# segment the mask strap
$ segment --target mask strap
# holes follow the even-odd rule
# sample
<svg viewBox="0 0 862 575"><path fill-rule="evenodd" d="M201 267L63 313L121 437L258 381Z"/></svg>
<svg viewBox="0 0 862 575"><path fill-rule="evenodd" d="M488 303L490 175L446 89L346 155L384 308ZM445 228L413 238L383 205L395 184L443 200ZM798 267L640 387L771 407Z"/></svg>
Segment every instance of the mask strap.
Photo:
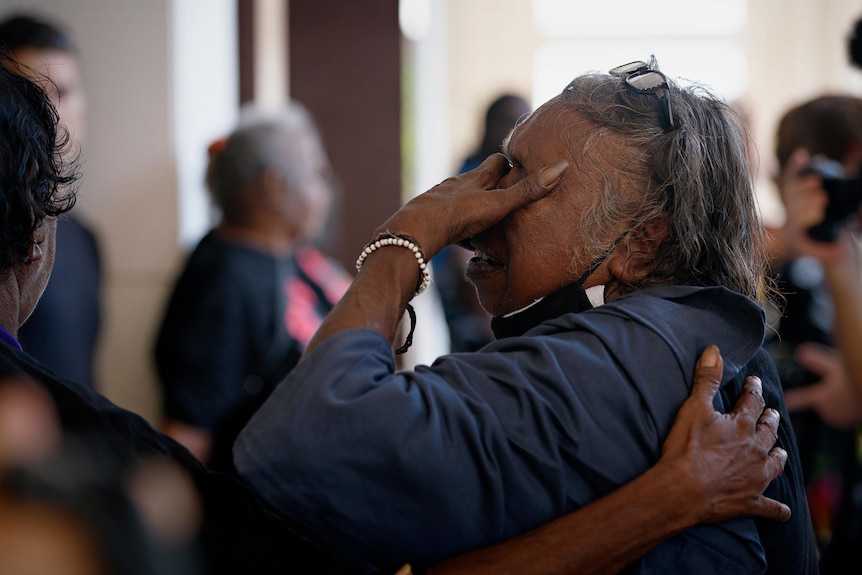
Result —
<svg viewBox="0 0 862 575"><path fill-rule="evenodd" d="M616 238L609 249L594 262L582 275L577 281L577 284L582 285L597 268L604 262L606 258L610 256L616 248L618 244L627 234L630 230L627 229Z"/></svg>

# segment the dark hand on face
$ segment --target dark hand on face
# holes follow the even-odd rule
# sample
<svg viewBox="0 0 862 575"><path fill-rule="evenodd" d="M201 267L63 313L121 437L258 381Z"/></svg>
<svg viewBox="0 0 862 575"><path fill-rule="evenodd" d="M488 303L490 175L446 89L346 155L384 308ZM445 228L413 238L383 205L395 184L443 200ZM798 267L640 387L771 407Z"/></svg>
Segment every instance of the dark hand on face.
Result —
<svg viewBox="0 0 862 575"><path fill-rule="evenodd" d="M575 265L584 255L576 231L580 226L585 209L593 200L595 187L587 184L582 173L571 171L566 173L553 191L539 200L511 212L497 224L471 238L470 244L476 255L467 265L467 277L474 285L482 305L491 315L499 317L528 306L538 299L577 280L587 267ZM567 143L572 141L571 136L589 128L561 103L554 100L543 106L515 129L503 148L513 167L500 181L500 187L510 187L529 178L560 158L570 158L572 153Z"/></svg>
<svg viewBox="0 0 862 575"><path fill-rule="evenodd" d="M446 180L409 202L380 226L375 235L387 232L411 236L419 243L427 261L447 245L462 242L494 225L514 211L539 199L552 190L567 167L567 162L556 159L543 166L528 177L512 183L508 188L500 188L503 177L509 172L508 162L502 154L494 154L474 170Z"/></svg>

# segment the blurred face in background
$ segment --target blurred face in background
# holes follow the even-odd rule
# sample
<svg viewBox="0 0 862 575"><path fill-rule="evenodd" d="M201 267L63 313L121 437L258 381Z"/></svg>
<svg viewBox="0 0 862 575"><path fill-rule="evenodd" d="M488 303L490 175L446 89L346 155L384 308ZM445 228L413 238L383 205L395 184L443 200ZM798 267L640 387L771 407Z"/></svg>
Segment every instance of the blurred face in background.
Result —
<svg viewBox="0 0 862 575"><path fill-rule="evenodd" d="M69 131L71 140L79 144L84 140L86 105L83 82L79 61L75 54L55 49L25 48L12 53L12 57L25 67L24 72L45 90L58 112L60 124ZM80 146L72 146L73 150Z"/></svg>

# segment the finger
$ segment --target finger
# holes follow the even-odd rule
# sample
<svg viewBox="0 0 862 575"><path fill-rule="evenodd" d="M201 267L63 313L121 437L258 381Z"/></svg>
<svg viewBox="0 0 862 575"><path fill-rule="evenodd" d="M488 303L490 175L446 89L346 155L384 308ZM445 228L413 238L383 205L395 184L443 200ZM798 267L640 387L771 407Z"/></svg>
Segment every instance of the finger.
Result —
<svg viewBox="0 0 862 575"><path fill-rule="evenodd" d="M776 500L764 496L760 496L757 502L753 515L756 517L778 521L786 521L790 519L792 513L789 506Z"/></svg>
<svg viewBox="0 0 862 575"><path fill-rule="evenodd" d="M764 411L765 403L762 394L762 383L759 377L755 375L751 375L746 377L743 384L742 392L731 412L734 417L748 419L752 422L759 421Z"/></svg>
<svg viewBox="0 0 862 575"><path fill-rule="evenodd" d="M826 370L834 365L836 360L836 351L817 344L809 343L797 346L794 356L799 363L814 373L819 375L825 373Z"/></svg>
<svg viewBox="0 0 862 575"><path fill-rule="evenodd" d="M780 521L787 521L791 516L791 509L785 504L762 495L756 501L754 516ZM788 456L786 451L780 447L775 446L769 453L767 461L767 470L771 482L782 474L786 464Z"/></svg>
<svg viewBox="0 0 862 575"><path fill-rule="evenodd" d="M543 197L556 187L568 166L568 160L562 160L520 180L510 187L502 191L497 200L502 202L507 212L511 212Z"/></svg>
<svg viewBox="0 0 862 575"><path fill-rule="evenodd" d="M501 153L494 153L489 156L480 164L465 174L479 174L486 178L488 182L494 184L489 187L495 187L499 181L510 169L510 165L508 159Z"/></svg>
<svg viewBox="0 0 862 575"><path fill-rule="evenodd" d="M812 408L818 403L820 392L820 385L810 385L792 389L785 390L784 395L785 405L788 411L799 411Z"/></svg>
<svg viewBox="0 0 862 575"><path fill-rule="evenodd" d="M806 167L807 167L811 160L810 154L806 148L797 148L791 155L786 165L785 173L789 175L796 176Z"/></svg>
<svg viewBox="0 0 862 575"><path fill-rule="evenodd" d="M767 450L771 449L775 446L778 436L778 431L780 420L780 416L778 412L771 408L764 409L757 422L755 433L756 440Z"/></svg>
<svg viewBox="0 0 862 575"><path fill-rule="evenodd" d="M767 468L771 478L774 479L778 477L783 473L788 457L787 451L777 445L770 450L769 457L767 464Z"/></svg>
<svg viewBox="0 0 862 575"><path fill-rule="evenodd" d="M694 380L692 390L691 397L711 409L713 400L719 390L723 371L723 360L720 354L719 348L715 345L709 345L702 353L695 367Z"/></svg>

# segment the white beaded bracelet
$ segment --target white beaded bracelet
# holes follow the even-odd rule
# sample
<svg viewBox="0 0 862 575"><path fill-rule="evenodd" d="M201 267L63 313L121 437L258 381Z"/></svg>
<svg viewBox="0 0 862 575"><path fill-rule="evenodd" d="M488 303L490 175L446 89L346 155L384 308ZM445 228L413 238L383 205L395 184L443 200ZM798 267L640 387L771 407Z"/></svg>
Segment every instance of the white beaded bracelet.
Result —
<svg viewBox="0 0 862 575"><path fill-rule="evenodd" d="M360 271L365 260L369 255L378 249L385 246L397 246L404 247L412 251L416 259L420 270L421 276L416 289L416 296L422 293L430 286L431 280L430 269L418 244L410 238L393 234L384 234L366 245L360 254L355 265L357 273Z"/></svg>

